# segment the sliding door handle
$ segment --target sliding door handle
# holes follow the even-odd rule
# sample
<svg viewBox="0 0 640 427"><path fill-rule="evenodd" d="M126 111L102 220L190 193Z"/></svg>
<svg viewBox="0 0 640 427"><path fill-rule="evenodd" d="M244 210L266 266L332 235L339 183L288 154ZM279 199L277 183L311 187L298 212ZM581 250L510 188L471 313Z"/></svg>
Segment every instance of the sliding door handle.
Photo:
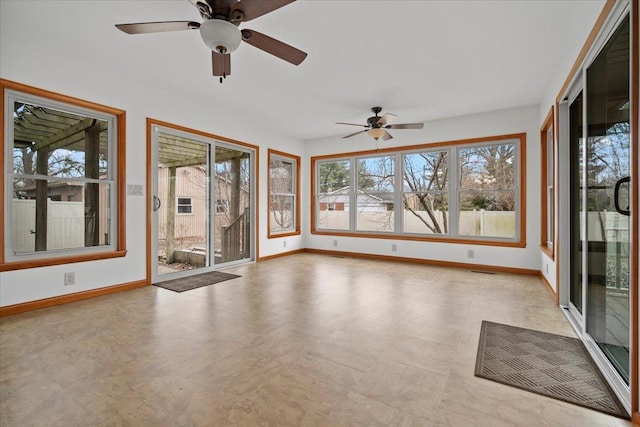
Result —
<svg viewBox="0 0 640 427"><path fill-rule="evenodd" d="M161 202L159 198L158 197L154 195L153 198L153 210L154 212L159 210L161 206Z"/></svg>
<svg viewBox="0 0 640 427"><path fill-rule="evenodd" d="M620 202L619 195L622 184L626 183L630 183L630 177L628 176L618 180L615 185L614 194L614 205L617 212L623 215L630 216L630 208L628 204L625 210L620 207Z"/></svg>

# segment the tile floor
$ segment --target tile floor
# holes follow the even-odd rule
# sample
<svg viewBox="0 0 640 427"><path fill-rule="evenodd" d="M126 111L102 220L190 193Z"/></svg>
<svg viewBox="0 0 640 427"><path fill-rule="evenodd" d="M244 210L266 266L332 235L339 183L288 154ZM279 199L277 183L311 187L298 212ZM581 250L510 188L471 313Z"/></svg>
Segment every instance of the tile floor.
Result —
<svg viewBox="0 0 640 427"><path fill-rule="evenodd" d="M631 426L626 421L473 376L481 320L489 320L571 336L575 335L540 278L502 274L488 275L465 270L308 254L301 254L224 270L243 277L179 294L153 286L3 318L0 322L0 426L510 426Z"/></svg>

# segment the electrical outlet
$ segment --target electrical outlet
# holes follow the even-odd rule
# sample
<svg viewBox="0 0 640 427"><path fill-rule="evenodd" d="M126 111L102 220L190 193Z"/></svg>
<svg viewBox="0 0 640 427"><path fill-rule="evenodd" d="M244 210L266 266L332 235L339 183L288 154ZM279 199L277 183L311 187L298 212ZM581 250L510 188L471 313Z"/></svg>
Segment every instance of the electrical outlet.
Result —
<svg viewBox="0 0 640 427"><path fill-rule="evenodd" d="M549 271L549 263L546 263L546 272L548 275Z"/></svg>
<svg viewBox="0 0 640 427"><path fill-rule="evenodd" d="M64 286L68 286L76 284L75 283L75 273L73 272L68 272L64 273Z"/></svg>
<svg viewBox="0 0 640 427"><path fill-rule="evenodd" d="M391 246L391 250L392 252L396 252L397 250L397 244L392 244Z"/></svg>
<svg viewBox="0 0 640 427"><path fill-rule="evenodd" d="M286 248L287 244L287 242L285 239L283 242L283 248Z"/></svg>
<svg viewBox="0 0 640 427"><path fill-rule="evenodd" d="M467 258L471 259L474 258L474 251L473 249L469 249L467 253Z"/></svg>
<svg viewBox="0 0 640 427"><path fill-rule="evenodd" d="M337 247L338 246L338 242L337 240L333 240L333 247Z"/></svg>

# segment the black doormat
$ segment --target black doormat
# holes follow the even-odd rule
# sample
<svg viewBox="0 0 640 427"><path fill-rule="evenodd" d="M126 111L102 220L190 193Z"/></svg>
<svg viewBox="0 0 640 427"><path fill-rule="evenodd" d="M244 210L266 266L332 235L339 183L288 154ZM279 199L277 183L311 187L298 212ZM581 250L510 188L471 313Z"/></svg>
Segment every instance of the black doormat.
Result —
<svg viewBox="0 0 640 427"><path fill-rule="evenodd" d="M216 271L210 272L182 278L156 283L153 285L177 292L182 292L213 284L232 279L237 278L242 276Z"/></svg>
<svg viewBox="0 0 640 427"><path fill-rule="evenodd" d="M475 371L476 376L595 410L621 418L630 419L628 414L593 362L582 342L578 339L491 322L482 321Z"/></svg>

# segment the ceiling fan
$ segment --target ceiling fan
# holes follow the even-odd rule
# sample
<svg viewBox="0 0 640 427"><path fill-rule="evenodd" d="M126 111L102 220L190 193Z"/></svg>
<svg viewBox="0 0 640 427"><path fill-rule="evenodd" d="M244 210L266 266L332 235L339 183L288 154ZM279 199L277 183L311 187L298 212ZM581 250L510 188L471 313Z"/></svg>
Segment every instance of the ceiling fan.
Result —
<svg viewBox="0 0 640 427"><path fill-rule="evenodd" d="M243 22L247 22L291 3L296 0L189 0L198 10L204 21L200 23L191 21L172 21L119 24L115 27L128 34L136 34L199 29L203 41L212 51L212 67L214 76L220 76L220 82L230 74L230 53L236 49L242 41L295 65L299 65L306 57L306 53L285 43L254 30L237 28Z"/></svg>
<svg viewBox="0 0 640 427"><path fill-rule="evenodd" d="M367 132L368 135L377 141L381 138L386 141L393 138L387 131L386 129L422 129L424 125L423 123L391 124L388 123L398 118L395 114L385 113L381 118L378 114L382 111L382 107L372 107L371 110L375 115L367 119L367 124L365 125L351 123L337 122L337 124L365 127L365 129L342 137L345 138L349 138L362 133Z"/></svg>

